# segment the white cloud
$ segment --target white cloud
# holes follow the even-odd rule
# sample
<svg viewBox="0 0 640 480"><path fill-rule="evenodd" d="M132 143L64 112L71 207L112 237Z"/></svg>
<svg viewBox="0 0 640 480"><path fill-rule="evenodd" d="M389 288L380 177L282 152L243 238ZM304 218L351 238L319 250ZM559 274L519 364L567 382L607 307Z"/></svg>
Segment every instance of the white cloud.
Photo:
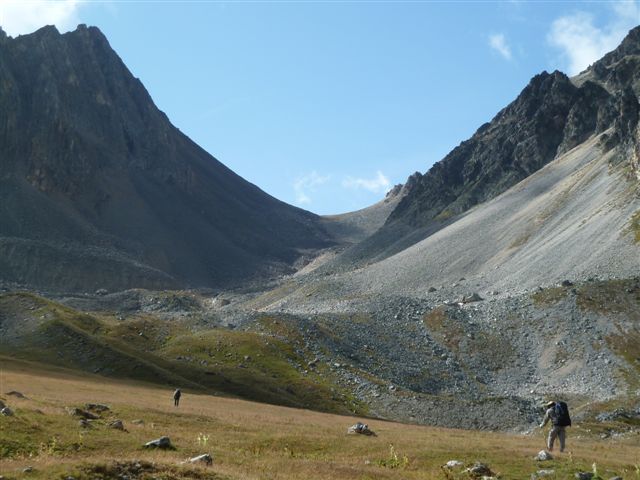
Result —
<svg viewBox="0 0 640 480"><path fill-rule="evenodd" d="M60 31L66 31L76 26L78 22L77 13L81 0L0 0L0 25L7 34L14 36L30 33L45 25L55 25Z"/></svg>
<svg viewBox="0 0 640 480"><path fill-rule="evenodd" d="M494 34L489 36L489 46L495 50L507 60L511 60L512 56L511 50L509 46L506 41L504 34Z"/></svg>
<svg viewBox="0 0 640 480"><path fill-rule="evenodd" d="M571 76L579 73L608 52L615 49L631 28L637 26L640 22L640 3L634 0L630 1L621 0L612 4L613 18L609 23L600 27L594 25L594 18L592 14L580 11L573 14L561 17L555 20L548 35L548 40L551 45L560 49L568 62L568 71Z"/></svg>
<svg viewBox="0 0 640 480"><path fill-rule="evenodd" d="M343 187L348 188L359 189L361 188L369 191L373 193L385 193L390 189L391 185L389 180L381 171L377 171L376 175L373 179L347 177L342 183Z"/></svg>
<svg viewBox="0 0 640 480"><path fill-rule="evenodd" d="M293 186L296 197L296 203L303 205L309 205L312 201L309 194L316 191L317 186L327 183L330 179L329 175L324 176L320 175L315 171L312 172L304 176L298 178L294 181Z"/></svg>

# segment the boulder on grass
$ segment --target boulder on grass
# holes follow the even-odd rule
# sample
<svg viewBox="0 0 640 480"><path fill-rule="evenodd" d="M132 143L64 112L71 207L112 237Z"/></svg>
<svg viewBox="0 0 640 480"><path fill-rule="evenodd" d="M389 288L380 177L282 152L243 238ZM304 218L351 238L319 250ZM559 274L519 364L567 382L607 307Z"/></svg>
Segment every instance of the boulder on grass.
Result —
<svg viewBox="0 0 640 480"><path fill-rule="evenodd" d="M6 393L7 396L13 396L17 398L24 399L27 397L20 392L18 391L11 391Z"/></svg>
<svg viewBox="0 0 640 480"><path fill-rule="evenodd" d="M590 472L579 472L575 473L575 478L579 480L590 480L594 477L594 473Z"/></svg>
<svg viewBox="0 0 640 480"><path fill-rule="evenodd" d="M95 420L100 418L100 417L90 412L81 409L76 407L70 407L66 409L70 416L75 416L91 420Z"/></svg>
<svg viewBox="0 0 640 480"><path fill-rule="evenodd" d="M444 466L443 464L443 468L454 469L452 468L461 467L465 464L461 461L457 460L449 460Z"/></svg>
<svg viewBox="0 0 640 480"><path fill-rule="evenodd" d="M474 465L466 469L470 476L477 478L484 476L490 476L490 477L494 475L489 466L480 462L476 462Z"/></svg>
<svg viewBox="0 0 640 480"><path fill-rule="evenodd" d="M123 422L119 419L118 419L109 423L109 427L115 429L123 431L125 430Z"/></svg>
<svg viewBox="0 0 640 480"><path fill-rule="evenodd" d="M106 405L102 404L86 403L85 405L85 409L88 410L99 413L102 413L110 410L110 407Z"/></svg>
<svg viewBox="0 0 640 480"><path fill-rule="evenodd" d="M14 416L14 414L12 410L8 407L5 407L0 410L0 414L4 416Z"/></svg>
<svg viewBox="0 0 640 480"><path fill-rule="evenodd" d="M175 449L170 440L168 436L163 436L159 438L146 443L143 448L149 448L170 449Z"/></svg>
<svg viewBox="0 0 640 480"><path fill-rule="evenodd" d="M531 480L537 480L541 478L555 476L555 470L551 469L542 469L531 475Z"/></svg>
<svg viewBox="0 0 640 480"><path fill-rule="evenodd" d="M546 461L551 460L554 458L553 457L549 452L545 450L541 450L535 457L535 460L540 461Z"/></svg>
<svg viewBox="0 0 640 480"><path fill-rule="evenodd" d="M360 422L357 422L357 423L348 428L347 433L350 434L360 434L370 436L376 436L375 432L369 429L368 425Z"/></svg>
<svg viewBox="0 0 640 480"><path fill-rule="evenodd" d="M189 459L181 463L183 463L183 464L187 463L196 464L204 464L210 467L213 463L213 459L211 455L209 454L203 454Z"/></svg>

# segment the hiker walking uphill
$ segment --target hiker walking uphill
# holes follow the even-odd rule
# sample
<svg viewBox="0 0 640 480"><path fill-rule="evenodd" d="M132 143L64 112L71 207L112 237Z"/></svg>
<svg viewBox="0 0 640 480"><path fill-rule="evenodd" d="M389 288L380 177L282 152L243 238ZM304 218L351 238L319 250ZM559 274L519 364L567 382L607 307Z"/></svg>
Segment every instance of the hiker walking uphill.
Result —
<svg viewBox="0 0 640 480"><path fill-rule="evenodd" d="M174 392L173 396L174 402L174 406L177 407L179 406L179 403L181 395L181 391L178 387Z"/></svg>
<svg viewBox="0 0 640 480"><path fill-rule="evenodd" d="M571 421L567 404L561 401L550 401L545 406L547 409L540 427L543 428L551 419L552 427L549 432L547 440L547 446L549 451L553 451L555 439L558 438L560 445L560 452L564 452L566 435L565 427L571 426Z"/></svg>

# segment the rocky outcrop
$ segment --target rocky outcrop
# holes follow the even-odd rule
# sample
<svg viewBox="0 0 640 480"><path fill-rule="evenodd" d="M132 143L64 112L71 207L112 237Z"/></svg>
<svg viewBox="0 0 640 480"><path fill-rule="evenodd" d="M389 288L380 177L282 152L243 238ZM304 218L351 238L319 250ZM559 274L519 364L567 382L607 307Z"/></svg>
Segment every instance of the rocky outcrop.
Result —
<svg viewBox="0 0 640 480"><path fill-rule="evenodd" d="M60 291L119 290L130 287L220 286L243 280L291 271L302 250L319 248L332 244L316 216L278 201L232 172L175 128L153 102L140 80L133 76L97 28L80 25L77 30L62 35L52 26L13 39L3 34L0 40L0 155L3 165L0 181L0 279Z"/></svg>
<svg viewBox="0 0 640 480"><path fill-rule="evenodd" d="M411 186L386 224L402 222L418 227L462 213L471 207L498 195L547 164L557 156L584 142L591 136L602 132L615 125L619 143L621 138L628 138L637 121L637 100L631 87L612 93L599 82L587 80L577 86L563 73L556 71L551 74L544 72L534 77L514 102L498 113L492 121L480 127L472 137L461 144L423 175L412 175L408 181Z"/></svg>

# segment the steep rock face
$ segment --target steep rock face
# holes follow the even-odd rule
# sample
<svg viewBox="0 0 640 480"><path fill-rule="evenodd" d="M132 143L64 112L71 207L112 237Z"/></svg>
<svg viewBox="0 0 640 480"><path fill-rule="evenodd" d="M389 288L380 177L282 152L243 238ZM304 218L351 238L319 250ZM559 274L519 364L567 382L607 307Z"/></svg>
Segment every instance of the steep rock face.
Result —
<svg viewBox="0 0 640 480"><path fill-rule="evenodd" d="M88 289L103 286L110 288L176 286L214 286L262 275L286 272L303 250L324 247L331 243L317 216L276 200L233 173L176 129L156 106L139 80L134 78L97 28L81 26L75 31L61 36L54 27L46 27L32 34L13 38L0 34L0 155L2 165L0 192L0 279L60 290Z"/></svg>
<svg viewBox="0 0 640 480"><path fill-rule="evenodd" d="M416 181L412 180L415 185L390 216L387 223L392 224L399 221L415 226L424 226L435 220L442 219L465 211L472 206L496 196L548 163L554 158L578 145L591 136L614 127L608 142L608 148L623 144L626 158L632 158L633 146L638 144L634 134L638 121L638 96L640 92L640 26L631 31L619 47L573 80L558 71L549 74L545 72L534 77L514 102L497 114L492 121L484 125L469 139L456 148Z"/></svg>

